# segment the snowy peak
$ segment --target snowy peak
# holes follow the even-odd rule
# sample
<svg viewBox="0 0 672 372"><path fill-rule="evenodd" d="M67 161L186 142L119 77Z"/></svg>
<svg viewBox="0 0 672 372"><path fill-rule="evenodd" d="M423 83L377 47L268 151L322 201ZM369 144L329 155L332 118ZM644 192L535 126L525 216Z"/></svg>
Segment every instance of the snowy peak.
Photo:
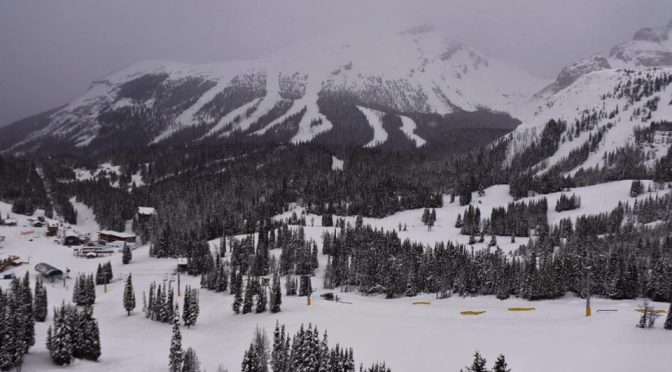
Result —
<svg viewBox="0 0 672 372"><path fill-rule="evenodd" d="M612 68L643 69L654 67L672 67L672 20L668 25L656 28L644 28L635 33L633 40L616 46L611 49L608 58L599 54L589 58L582 59L562 69L555 81L535 95L535 98L546 98L568 87L584 75L597 71L607 70Z"/></svg>
<svg viewBox="0 0 672 372"><path fill-rule="evenodd" d="M607 58L601 55L593 56L595 57L583 59L569 66L562 69L562 70L554 82L539 93L537 95L544 97L550 94L554 94L569 86L582 76L592 72L599 71L612 68Z"/></svg>
<svg viewBox="0 0 672 372"><path fill-rule="evenodd" d="M582 170L587 172L613 167L618 156L627 157L632 161L631 168L650 168L669 151L671 142L672 94L672 21L666 26L642 29L636 32L632 40L614 47L607 58L599 55L578 62L563 69L554 82L536 95L518 112L524 123L509 135L509 153L506 164L513 164L541 140L544 130L549 123L559 123L553 130L561 129L556 152L541 159L535 158L536 163L524 165L538 174L551 171L565 175L575 175Z"/></svg>
<svg viewBox="0 0 672 372"><path fill-rule="evenodd" d="M665 27L659 28L646 28L642 29L636 33L633 37L633 41L646 41L650 42L659 43L669 40L669 26Z"/></svg>
<svg viewBox="0 0 672 372"><path fill-rule="evenodd" d="M644 28L635 33L633 40L617 46L612 49L610 53L610 60L615 67L624 68L642 68L653 67L672 66L672 20L668 25L655 28Z"/></svg>

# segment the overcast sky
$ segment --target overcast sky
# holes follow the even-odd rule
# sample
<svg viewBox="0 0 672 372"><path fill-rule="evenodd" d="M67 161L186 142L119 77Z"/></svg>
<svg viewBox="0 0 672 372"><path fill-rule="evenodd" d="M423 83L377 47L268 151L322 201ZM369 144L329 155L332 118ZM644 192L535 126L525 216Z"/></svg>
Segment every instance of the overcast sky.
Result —
<svg viewBox="0 0 672 372"><path fill-rule="evenodd" d="M578 59L599 52L607 53L612 45L628 40L640 27L664 25L672 18L672 0L0 0L0 125L61 105L83 93L92 80L139 61L149 59L168 59L187 62L204 62L261 57L295 44L304 38L329 33L387 29L401 30L415 24L432 23L448 31L451 36L487 54L513 63L539 76L554 77L562 67Z"/></svg>

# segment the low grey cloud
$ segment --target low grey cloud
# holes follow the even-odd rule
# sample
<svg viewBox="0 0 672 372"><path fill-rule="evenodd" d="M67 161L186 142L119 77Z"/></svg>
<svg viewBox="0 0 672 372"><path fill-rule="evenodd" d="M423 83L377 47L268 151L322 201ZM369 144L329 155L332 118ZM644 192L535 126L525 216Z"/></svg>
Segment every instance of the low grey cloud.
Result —
<svg viewBox="0 0 672 372"><path fill-rule="evenodd" d="M62 104L84 92L92 80L139 61L149 59L167 59L188 62L206 62L264 57L307 39L330 35L396 31L419 23L432 23L444 29L450 36L490 55L511 62L539 76L552 77L564 66L579 58L607 51L614 44L627 40L641 27L663 25L672 18L672 2L668 0L319 0L119 0L110 1L77 0L0 0L0 125Z"/></svg>

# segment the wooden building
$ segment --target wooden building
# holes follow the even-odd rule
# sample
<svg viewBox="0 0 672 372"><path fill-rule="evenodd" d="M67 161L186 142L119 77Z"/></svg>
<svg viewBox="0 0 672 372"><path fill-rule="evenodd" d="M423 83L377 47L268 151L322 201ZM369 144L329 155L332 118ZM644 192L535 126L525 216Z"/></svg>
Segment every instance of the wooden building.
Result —
<svg viewBox="0 0 672 372"><path fill-rule="evenodd" d="M137 238L135 234L126 233L109 230L103 230L98 233L99 240L108 242L121 241L131 243L135 243Z"/></svg>

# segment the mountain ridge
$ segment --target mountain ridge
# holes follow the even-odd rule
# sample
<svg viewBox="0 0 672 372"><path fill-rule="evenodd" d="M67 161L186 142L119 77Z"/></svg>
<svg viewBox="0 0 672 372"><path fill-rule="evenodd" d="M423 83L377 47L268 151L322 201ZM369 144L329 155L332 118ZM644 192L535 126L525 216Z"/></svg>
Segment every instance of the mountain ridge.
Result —
<svg viewBox="0 0 672 372"><path fill-rule="evenodd" d="M513 112L512 108L546 83L506 63L490 58L448 38L439 29L419 28L412 32L401 33L384 40L365 41L359 44L318 45L298 52L292 51L259 60L203 64L189 64L167 61L146 61L127 67L95 81L86 93L50 115L48 125L29 134L11 146L0 149L15 153L40 151L54 146L67 149L121 145L124 137L131 138L132 144L153 144L163 142L174 136L189 133L189 141L236 135L266 136L282 142L308 142L342 126L344 111L360 106L394 115L433 114L448 115L458 111L491 110L497 112ZM324 114L326 102L343 106L329 111L338 113L328 116Z"/></svg>

